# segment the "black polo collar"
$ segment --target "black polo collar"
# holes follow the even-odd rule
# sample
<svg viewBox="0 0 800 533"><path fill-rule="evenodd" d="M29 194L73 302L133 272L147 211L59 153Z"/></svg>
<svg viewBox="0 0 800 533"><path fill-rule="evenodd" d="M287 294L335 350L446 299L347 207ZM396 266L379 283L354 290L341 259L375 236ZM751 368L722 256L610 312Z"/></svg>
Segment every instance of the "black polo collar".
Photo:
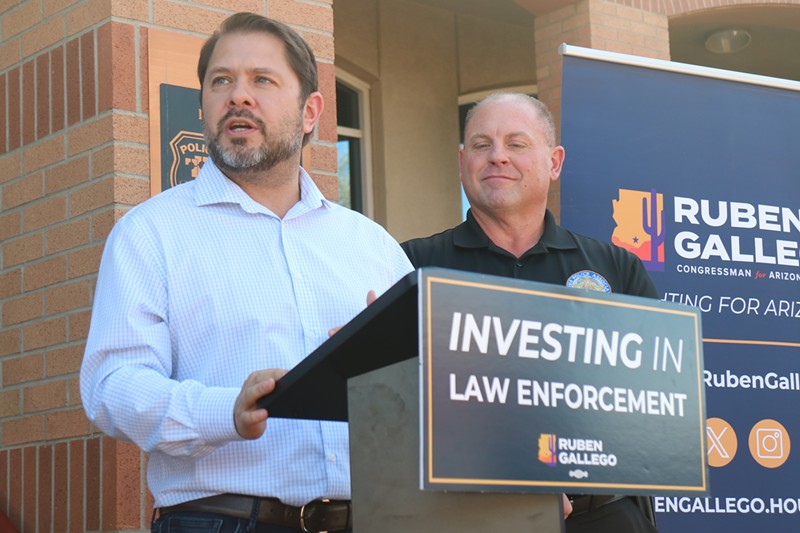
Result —
<svg viewBox="0 0 800 533"><path fill-rule="evenodd" d="M576 249L577 245L570 232L556 224L554 217L548 208L545 213L544 230L543 235L537 244L522 256L538 252L543 253L551 249L559 249L563 250ZM466 221L454 228L453 235L454 246L462 248L496 248L474 218L470 209L467 214Z"/></svg>

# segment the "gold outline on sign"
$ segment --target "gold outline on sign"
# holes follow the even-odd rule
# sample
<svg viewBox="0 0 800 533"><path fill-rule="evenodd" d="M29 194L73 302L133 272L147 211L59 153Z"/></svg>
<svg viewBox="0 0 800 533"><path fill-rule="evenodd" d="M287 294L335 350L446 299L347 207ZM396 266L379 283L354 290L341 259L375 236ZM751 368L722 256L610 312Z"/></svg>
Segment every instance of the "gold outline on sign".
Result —
<svg viewBox="0 0 800 533"><path fill-rule="evenodd" d="M752 345L778 346L787 347L800 347L800 343L791 342L775 341L748 340L740 339L722 339L704 338L703 341L709 343L733 344Z"/></svg>
<svg viewBox="0 0 800 533"><path fill-rule="evenodd" d="M601 483L558 481L531 481L457 478L441 478L433 476L432 385L432 362L431 287L433 282L492 290L500 292L509 292L609 306L622 307L646 311L687 316L693 318L696 347L701 347L700 331L697 313L617 301L604 301L575 295L559 294L530 289L525 289L428 276L426 290L427 329L428 333L426 350L427 394L428 472L428 483L451 484L455 485L466 484L490 486L494 485L544 487L604 488L615 489L640 489L703 492L707 490L707 469L705 417L702 411L702 402L698 402L700 426L700 453L702 468L702 484L698 486L610 483ZM698 389L698 398L702 398L704 393L700 358L696 357L696 365Z"/></svg>

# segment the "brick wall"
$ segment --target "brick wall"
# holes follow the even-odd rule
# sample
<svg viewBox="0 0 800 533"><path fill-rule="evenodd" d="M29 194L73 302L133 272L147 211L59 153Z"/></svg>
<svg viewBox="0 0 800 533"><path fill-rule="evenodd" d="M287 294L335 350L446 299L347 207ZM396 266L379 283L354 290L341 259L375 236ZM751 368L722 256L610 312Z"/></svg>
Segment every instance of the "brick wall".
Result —
<svg viewBox="0 0 800 533"><path fill-rule="evenodd" d="M318 56L322 89L328 104L314 141L304 155L304 162L327 195L336 196L336 132L331 1L265 0L0 0L0 287L0 510L20 531L41 533L147 529L153 502L145 489L144 456L133 446L105 437L89 425L80 404L78 374L88 329L94 285L103 244L112 226L130 207L149 198L147 34L150 27L207 36L231 12L246 10L269 15L292 24L309 40Z"/></svg>

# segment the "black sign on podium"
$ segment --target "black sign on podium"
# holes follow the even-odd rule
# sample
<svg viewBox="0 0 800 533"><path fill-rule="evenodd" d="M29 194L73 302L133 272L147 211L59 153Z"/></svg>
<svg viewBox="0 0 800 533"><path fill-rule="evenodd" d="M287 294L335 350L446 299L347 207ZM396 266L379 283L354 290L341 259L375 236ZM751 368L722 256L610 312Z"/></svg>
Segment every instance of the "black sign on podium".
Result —
<svg viewBox="0 0 800 533"><path fill-rule="evenodd" d="M431 271L421 276L421 377L424 457L422 486L430 490L474 490L630 494L682 493L706 494L708 490L705 433L705 416L700 309L655 300L456 272Z"/></svg>

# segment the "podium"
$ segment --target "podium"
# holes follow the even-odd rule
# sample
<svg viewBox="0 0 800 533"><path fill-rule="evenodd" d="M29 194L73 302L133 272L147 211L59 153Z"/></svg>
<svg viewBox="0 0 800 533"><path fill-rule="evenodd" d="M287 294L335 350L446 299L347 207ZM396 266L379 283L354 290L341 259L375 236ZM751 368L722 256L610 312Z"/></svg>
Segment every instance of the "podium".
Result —
<svg viewBox="0 0 800 533"><path fill-rule="evenodd" d="M378 532L387 533L416 531L422 533L470 533L504 531L520 531L548 533L563 532L561 495L424 491L420 490L419 395L419 364L416 358L388 366L350 379L348 388L350 429L352 492L355 532Z"/></svg>
<svg viewBox="0 0 800 533"><path fill-rule="evenodd" d="M641 495L709 494L700 310L668 302L443 269L424 268L406 276L282 378L273 393L258 401L274 417L349 421L354 527L358 533L529 531L552 533L563 530L561 493Z"/></svg>
<svg viewBox="0 0 800 533"><path fill-rule="evenodd" d="M260 406L269 410L270 417L349 421L354 533L409 533L482 533L494 531L527 531L539 533L563 533L561 494L533 494L421 490L420 391L419 271L408 274L305 359L278 382L275 391L258 402Z"/></svg>

